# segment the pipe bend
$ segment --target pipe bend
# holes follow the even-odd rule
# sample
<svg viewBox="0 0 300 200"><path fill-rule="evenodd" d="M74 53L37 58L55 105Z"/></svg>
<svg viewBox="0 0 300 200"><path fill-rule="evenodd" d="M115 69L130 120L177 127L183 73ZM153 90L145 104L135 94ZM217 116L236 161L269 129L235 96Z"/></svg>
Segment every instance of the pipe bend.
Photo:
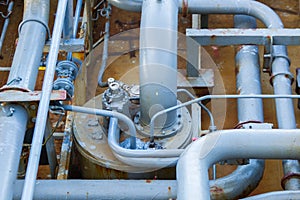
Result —
<svg viewBox="0 0 300 200"><path fill-rule="evenodd" d="M114 6L124 10L136 12L140 12L142 7L142 0L108 0L108 2Z"/></svg>
<svg viewBox="0 0 300 200"><path fill-rule="evenodd" d="M274 159L299 159L299 150L300 132L296 129L285 129L263 130L251 130L246 129L242 130L228 130L215 132L201 138L191 144L180 157L177 166L178 199L210 199L208 172L208 168L213 164L221 160L241 158ZM232 141L236 141L233 146Z"/></svg>

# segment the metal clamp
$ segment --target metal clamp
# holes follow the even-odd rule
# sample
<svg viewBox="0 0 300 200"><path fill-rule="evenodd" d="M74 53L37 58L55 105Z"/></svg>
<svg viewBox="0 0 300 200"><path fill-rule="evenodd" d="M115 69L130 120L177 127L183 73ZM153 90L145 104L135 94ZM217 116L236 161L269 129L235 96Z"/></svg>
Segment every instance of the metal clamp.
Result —
<svg viewBox="0 0 300 200"><path fill-rule="evenodd" d="M270 78L270 80L269 80L271 85L273 86L273 80L276 76L280 75L284 75L286 78L290 79L291 83L291 85L292 85L294 81L294 77L292 73L290 72L276 72L278 73L273 73Z"/></svg>
<svg viewBox="0 0 300 200"><path fill-rule="evenodd" d="M284 176L281 180L281 186L284 191L285 189L285 183L289 180L293 178L300 179L300 173L296 173L292 172L293 173L289 173Z"/></svg>
<svg viewBox="0 0 300 200"><path fill-rule="evenodd" d="M20 24L18 28L18 33L20 36L21 30L24 24L28 22L33 22L31 21L36 22L42 24L46 29L48 35L48 39L52 38L51 37L51 33L50 30L48 26L49 25L44 22L40 20L36 19L25 19L27 20L23 20Z"/></svg>
<svg viewBox="0 0 300 200"><path fill-rule="evenodd" d="M270 76L272 72L271 69L272 69L273 55L273 37L271 36L267 36L269 37L266 37L265 43L264 54L263 59L264 57L263 66L263 72L265 73L269 73Z"/></svg>

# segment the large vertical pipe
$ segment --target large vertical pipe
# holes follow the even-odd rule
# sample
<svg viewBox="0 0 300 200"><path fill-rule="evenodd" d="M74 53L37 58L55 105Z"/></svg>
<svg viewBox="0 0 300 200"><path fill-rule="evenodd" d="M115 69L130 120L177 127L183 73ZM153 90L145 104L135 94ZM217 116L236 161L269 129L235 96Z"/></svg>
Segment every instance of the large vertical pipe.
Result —
<svg viewBox="0 0 300 200"><path fill-rule="evenodd" d="M34 90L35 85L39 67L47 34L47 29L46 27L48 23L49 13L49 0L24 0L24 10L23 21L20 25L19 31L19 38L18 43L12 64L10 73L8 78L7 85L12 86L24 89Z"/></svg>
<svg viewBox="0 0 300 200"><path fill-rule="evenodd" d="M13 193L13 185L17 177L19 159L21 154L23 141L26 129L28 117L26 111L23 107L18 105L9 104L1 107L0 114L0 122L1 120L0 129L0 159L1 163L0 168L0 199L7 200L12 199Z"/></svg>
<svg viewBox="0 0 300 200"><path fill-rule="evenodd" d="M144 0L142 7L141 27L140 36L140 69L141 119L141 124L148 125L152 116L159 111L173 106L177 104L177 97L176 93L177 85L177 42L178 10L178 0ZM176 113L174 110L156 121L160 121L160 128L172 126L176 119Z"/></svg>

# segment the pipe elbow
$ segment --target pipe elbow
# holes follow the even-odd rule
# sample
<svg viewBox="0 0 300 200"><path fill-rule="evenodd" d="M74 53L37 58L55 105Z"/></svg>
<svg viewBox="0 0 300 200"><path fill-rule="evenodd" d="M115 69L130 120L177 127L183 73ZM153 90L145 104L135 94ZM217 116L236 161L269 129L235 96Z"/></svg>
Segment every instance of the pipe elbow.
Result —
<svg viewBox="0 0 300 200"><path fill-rule="evenodd" d="M142 2L144 1L140 0L108 0L108 2L112 5L116 7L124 10L136 12L140 12L142 8Z"/></svg>

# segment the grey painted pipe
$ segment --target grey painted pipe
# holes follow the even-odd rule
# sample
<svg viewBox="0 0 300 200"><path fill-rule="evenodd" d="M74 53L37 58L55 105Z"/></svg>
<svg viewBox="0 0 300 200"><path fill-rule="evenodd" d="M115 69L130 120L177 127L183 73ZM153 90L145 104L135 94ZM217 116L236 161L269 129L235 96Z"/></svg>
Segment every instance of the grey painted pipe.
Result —
<svg viewBox="0 0 300 200"><path fill-rule="evenodd" d="M120 200L132 200L149 199L158 200L175 199L176 195L177 185L175 180L36 180L36 189L34 194L33 199L38 200L53 200L57 199L80 200L86 199L91 200L107 199ZM14 199L16 200L20 200L22 188L25 181L19 180L15 182Z"/></svg>
<svg viewBox="0 0 300 200"><path fill-rule="evenodd" d="M272 64L272 74L273 78L272 81L274 89L274 94L292 94L291 79L286 75L291 74L289 68L290 64L287 55L287 51L286 47L282 46L277 46L273 48L275 58ZM296 121L295 117L293 101L290 99L275 99L276 107L276 113L277 117L278 127L284 129L296 129ZM300 164L298 160L284 160L282 164L283 164L284 174L286 175L296 173L300 174ZM288 190L300 190L300 179L296 177L285 180L284 188Z"/></svg>
<svg viewBox="0 0 300 200"><path fill-rule="evenodd" d="M1 123L0 128L0 159L1 163L0 168L0 199L4 199L8 200L12 199L13 194L14 182L17 176L18 168L19 161L22 149L23 140L27 126L28 117L27 112L24 107L17 105L9 104L0 108L0 119Z"/></svg>
<svg viewBox="0 0 300 200"><path fill-rule="evenodd" d="M140 36L140 93L141 115L140 122L144 125L149 125L150 119L153 115L159 111L173 106L177 104L177 38L178 16L178 4L177 0L164 0L160 1L154 0L143 0L142 10ZM172 126L176 121L176 111L175 111L159 117L160 125L156 128L166 128Z"/></svg>
<svg viewBox="0 0 300 200"><path fill-rule="evenodd" d="M271 192L254 196L249 197L245 198L242 199L244 200L281 200L285 199L292 200L298 200L300 195L300 191L277 191L275 192Z"/></svg>
<svg viewBox="0 0 300 200"><path fill-rule="evenodd" d="M103 82L103 76L106 68L108 56L108 46L110 34L110 20L109 22L110 16L110 11L105 11L108 12L106 16L105 29L104 39L103 44L103 49L102 60L98 76L98 85L101 87L107 87L108 85L108 83L107 82Z"/></svg>
<svg viewBox="0 0 300 200"><path fill-rule="evenodd" d="M2 50L3 44L6 34L10 19L10 16L8 16L5 20L3 26L0 39L0 54L2 54ZM12 11L14 3L15 2L11 1L8 6L7 12L10 13L12 13Z"/></svg>
<svg viewBox="0 0 300 200"><path fill-rule="evenodd" d="M68 0L60 0L58 2L55 23L54 21L53 35L49 53L47 61L45 74L42 89L42 94L40 100L37 116L34 131L28 165L26 172L25 181L23 191L22 200L31 200L33 196L36 178L37 175L43 140L44 134L46 127L49 106L55 72L56 65L58 56L59 48L65 15Z"/></svg>
<svg viewBox="0 0 300 200"><path fill-rule="evenodd" d="M30 90L34 90L38 72L38 67L39 67L47 34L47 30L45 26L48 24L49 10L49 0L24 0L24 10L23 21L20 28L18 44L14 56L11 68L11 71L8 78L7 84L12 87L16 87Z"/></svg>
<svg viewBox="0 0 300 200"><path fill-rule="evenodd" d="M179 200L188 199L210 199L208 173L208 169L212 164L222 160L242 158L273 159L300 159L299 150L300 134L300 130L282 129L264 130L238 129L236 130L232 130L216 131L201 138L191 144L180 157L177 166L177 176L178 190L177 195ZM232 145L232 141L235 141L235 145Z"/></svg>
<svg viewBox="0 0 300 200"><path fill-rule="evenodd" d="M257 187L263 175L264 167L264 160L250 160L250 164L240 166L232 173L229 175L210 182L211 199L237 199L248 195ZM255 46L240 46L236 55L235 61L236 59L237 84L237 90L240 95L261 94L260 70L258 48ZM243 99L238 99L238 118L239 122L244 122L252 120L257 121L263 121L263 108L262 99L241 98ZM243 15L236 15L234 18L234 23L236 28L256 28L256 22L255 18Z"/></svg>
<svg viewBox="0 0 300 200"><path fill-rule="evenodd" d="M241 14L250 15L259 19L269 28L273 28L284 27L280 19L276 13L271 9L267 6L259 2L248 0L239 1L237 5L236 0L230 0L226 1L220 0L212 0L208 1L204 0L178 0L178 7L180 12L185 10L191 14ZM143 0L108 0L111 4L122 9L130 11L141 11Z"/></svg>
<svg viewBox="0 0 300 200"><path fill-rule="evenodd" d="M129 118L125 115L121 113L114 111L103 110L94 108L90 108L77 106L67 105L63 105L63 108L67 111L78 112L82 113L91 114L109 117L113 117L118 119L124 122L128 127L128 132L131 136L130 144L131 148L132 149L136 149L136 133L135 126L131 119Z"/></svg>

